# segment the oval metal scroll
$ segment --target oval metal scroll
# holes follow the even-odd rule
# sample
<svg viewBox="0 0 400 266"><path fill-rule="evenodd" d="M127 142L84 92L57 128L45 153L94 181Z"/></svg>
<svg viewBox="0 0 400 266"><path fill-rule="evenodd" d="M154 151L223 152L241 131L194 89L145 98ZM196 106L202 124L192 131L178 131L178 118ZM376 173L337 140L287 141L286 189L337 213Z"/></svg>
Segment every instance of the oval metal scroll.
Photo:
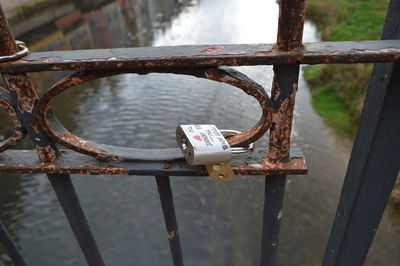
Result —
<svg viewBox="0 0 400 266"><path fill-rule="evenodd" d="M22 127L22 123L21 122L18 118L16 113L13 108L10 102L8 94L7 94L0 90L0 107L4 110L9 114L11 118L13 123L14 129L12 136L5 140L1 141L0 142L0 152L2 152L16 145L25 137L26 133L25 129Z"/></svg>
<svg viewBox="0 0 400 266"><path fill-rule="evenodd" d="M183 158L182 155L177 148L171 155L171 149L161 150L147 150L146 154L143 154L143 149L127 148L95 143L81 138L71 133L62 126L50 109L51 105L51 100L60 93L70 88L92 80L115 75L133 73L141 74L158 73L167 73L189 75L221 82L229 84L239 88L249 95L254 97L259 103L262 109L262 115L258 123L240 134L227 138L231 146L245 146L257 140L265 134L271 126L272 118L271 100L263 87L252 80L242 73L229 68L220 67L218 68L169 69L155 69L138 71L100 72L102 71L93 72L77 73L63 79L54 84L42 97L38 109L38 119L44 131L55 141L64 146L81 153L101 159L131 161L129 160L152 161L169 161Z"/></svg>

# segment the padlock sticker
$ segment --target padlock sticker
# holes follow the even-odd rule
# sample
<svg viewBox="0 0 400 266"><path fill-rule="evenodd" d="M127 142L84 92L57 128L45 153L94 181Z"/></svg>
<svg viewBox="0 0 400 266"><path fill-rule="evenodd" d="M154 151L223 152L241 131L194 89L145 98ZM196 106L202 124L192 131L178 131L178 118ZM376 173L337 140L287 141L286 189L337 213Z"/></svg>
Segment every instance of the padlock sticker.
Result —
<svg viewBox="0 0 400 266"><path fill-rule="evenodd" d="M230 146L226 140L215 125L181 125L182 130L185 132L186 136L193 145L194 149L199 151L206 150L225 151L230 150Z"/></svg>

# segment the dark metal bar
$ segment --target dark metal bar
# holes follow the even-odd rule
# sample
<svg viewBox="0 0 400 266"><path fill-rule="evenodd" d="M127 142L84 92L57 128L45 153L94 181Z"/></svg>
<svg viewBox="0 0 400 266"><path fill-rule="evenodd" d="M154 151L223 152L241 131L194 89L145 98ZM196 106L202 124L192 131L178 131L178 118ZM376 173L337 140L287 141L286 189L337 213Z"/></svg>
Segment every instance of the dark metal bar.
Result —
<svg viewBox="0 0 400 266"><path fill-rule="evenodd" d="M341 194L340 200L323 263L324 266L345 265L359 266L363 264L381 219L390 194L400 169L400 125L399 121L400 113L400 63L375 64L367 93L355 142L353 148ZM400 38L400 23L399 19L400 1L391 1L384 28L382 39L393 38Z"/></svg>
<svg viewBox="0 0 400 266"><path fill-rule="evenodd" d="M204 166L191 166L186 163L181 152L177 149L132 149L132 155L137 154L142 154L142 160L124 161L100 161L94 158L68 150L61 150L62 155L50 163L43 164L37 157L36 152L32 150L7 150L0 154L0 173L40 173L69 174L103 174L114 175L118 174L131 175L159 175L180 176L207 175ZM236 175L282 175L286 174L297 175L303 175L307 173L307 167L303 155L298 151L292 149L292 153L288 161L275 164L266 162L261 157L267 150L260 150L260 154L255 154L248 158L236 158L232 162L234 171Z"/></svg>
<svg viewBox="0 0 400 266"><path fill-rule="evenodd" d="M174 266L184 266L183 259L177 222L176 218L174 205L169 176L156 176L156 180L162 208L164 216L165 223L168 234L168 238L172 256Z"/></svg>
<svg viewBox="0 0 400 266"><path fill-rule="evenodd" d="M367 95L367 100L356 141L354 145L351 158L343 187L339 205L324 260L324 266L337 265L363 265L364 261L377 229L400 168L400 125L399 121L400 113L399 103L400 99L400 65L396 64L392 73L390 67L376 65L370 90L376 90ZM379 109L383 110L378 113L379 117L376 130L370 125L376 118L375 112ZM385 75L391 76L388 90L385 94L383 83L387 81ZM384 82L376 80L381 78Z"/></svg>
<svg viewBox="0 0 400 266"><path fill-rule="evenodd" d="M290 138L294 111L295 97L298 88L299 64L289 66L279 65L274 65L274 77L272 87L272 97L273 120L269 138L269 147L268 160L273 163L282 162L289 158L290 148ZM264 266L273 266L277 265L277 253L279 242L279 231L282 214L284 194L286 182L286 175L279 176L266 176L265 181L265 190L261 252L260 264ZM305 0L280 0L280 8L277 43L275 48L281 52L291 52L301 47L305 13Z"/></svg>
<svg viewBox="0 0 400 266"><path fill-rule="evenodd" d="M59 153L55 144L42 131L37 122L36 115L39 98L30 77L25 73L20 73L16 74L2 74L11 98L11 102L19 120L26 130L38 152L40 162L44 164L49 163L55 159ZM74 188L69 175L59 175L49 174L48 177L52 185L63 208L78 241L89 265L104 265L96 244L87 223ZM18 48L15 42L11 31L2 9L0 5L0 55L8 55L17 52Z"/></svg>
<svg viewBox="0 0 400 266"><path fill-rule="evenodd" d="M0 220L0 241L3 245L7 251L14 264L17 266L26 266L26 264L20 252L9 234L6 229L2 222Z"/></svg>
<svg viewBox="0 0 400 266"><path fill-rule="evenodd" d="M48 177L54 189L58 199L63 209L73 231L89 265L98 266L105 265L100 254L95 240L93 236L81 206L71 179L69 175L65 175L49 174Z"/></svg>
<svg viewBox="0 0 400 266"><path fill-rule="evenodd" d="M296 41L290 43L289 50L282 49L288 45L281 45L280 50L274 49L274 44L217 45L206 45L184 46L101 49L62 51L34 52L19 60L11 62L4 62L0 64L0 72L7 73L71 70L83 71L94 70L139 70L157 68L209 67L213 67L221 65L229 66L248 65L273 65L298 64L360 63L400 61L400 40L386 40L384 41L360 41L304 43L301 47ZM283 42L283 38L277 41ZM297 33L294 29L292 33Z"/></svg>
<svg viewBox="0 0 400 266"><path fill-rule="evenodd" d="M279 237L280 222L283 214L282 209L284 198L285 187L286 181L286 175L282 176L270 176L266 177L265 188L265 194L263 216L264 217L263 222L264 225L262 233L262 242L261 265L277 265L277 252Z"/></svg>

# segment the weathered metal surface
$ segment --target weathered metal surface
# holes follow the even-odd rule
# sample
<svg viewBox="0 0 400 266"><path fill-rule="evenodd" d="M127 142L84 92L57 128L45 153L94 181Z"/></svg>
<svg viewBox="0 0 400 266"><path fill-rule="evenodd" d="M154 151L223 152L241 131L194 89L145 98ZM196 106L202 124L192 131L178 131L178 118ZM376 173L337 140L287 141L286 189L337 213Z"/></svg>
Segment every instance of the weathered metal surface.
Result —
<svg viewBox="0 0 400 266"><path fill-rule="evenodd" d="M262 242L262 250L261 254L260 265L264 266L273 266L280 265L277 262L277 252L279 244L279 235L281 220L283 216L283 211L282 207L284 202L284 195L286 183L286 175L275 175L265 177L264 200L263 219Z"/></svg>
<svg viewBox="0 0 400 266"><path fill-rule="evenodd" d="M284 0L279 2L279 12L278 31L277 38L276 49L282 51L290 51L298 48L302 46L302 41L304 24L305 14L305 10L306 0Z"/></svg>
<svg viewBox="0 0 400 266"><path fill-rule="evenodd" d="M160 150L142 149L137 149L138 160L112 161L100 161L92 157L88 156L68 150L62 150L59 157L53 162L49 163L43 163L39 161L33 150L8 150L0 154L0 173L26 173L83 174L132 175L157 175L180 176L206 176L207 172L204 166L188 166L181 152L177 149L163 149L164 152L162 160L147 160L139 159L139 154L144 158L150 158ZM298 175L303 175L307 173L307 168L303 155L297 151L293 151L293 154L288 161L275 164L270 163L262 157L266 150L260 150L248 158L236 159L232 160L233 169L236 175L281 175L285 174Z"/></svg>
<svg viewBox="0 0 400 266"><path fill-rule="evenodd" d="M205 76L209 79L229 84L239 88L249 95L254 97L260 104L262 111L262 116L256 125L246 130L239 134L228 137L229 144L233 147L249 145L260 138L270 129L272 121L272 103L269 97L263 87L242 73L232 69L226 68L219 68L215 69L211 68L205 72Z"/></svg>
<svg viewBox="0 0 400 266"><path fill-rule="evenodd" d="M383 215L400 170L400 89L400 63L388 63L386 64L375 64L366 94L364 105L360 119L359 127L353 147L342 189L339 202L323 262L323 266L331 266L350 265L359 266L363 265ZM400 39L400 1L395 0L390 2L382 35L382 39Z"/></svg>
<svg viewBox="0 0 400 266"><path fill-rule="evenodd" d="M273 79L272 90L273 114L272 113L273 121L269 138L269 150L268 157L271 162L277 162L283 160L288 156L290 148L290 141L293 117L294 113L295 98L298 87L299 65L294 66L274 66L273 70L275 74Z"/></svg>
<svg viewBox="0 0 400 266"><path fill-rule="evenodd" d="M44 131L54 140L60 144L81 153L103 159L121 160L132 158L132 152L124 148L100 144L85 140L67 131L55 117L50 110L51 102L53 98L62 92L70 88L91 80L114 75L128 73L130 72L91 72L89 73L78 73L60 80L47 91L43 95L38 108L38 119ZM237 135L228 138L228 141L231 146L244 146L254 142L264 135L271 125L272 115L271 102L269 97L262 86L256 83L240 72L224 67L218 68L203 68L183 70L176 70L172 69L168 71L160 70L152 70L152 72L170 72L177 74L193 75L200 78L204 78L229 84L237 87L256 99L259 103L262 109L262 115L258 123L254 126ZM146 74L146 72L141 71L140 74Z"/></svg>
<svg viewBox="0 0 400 266"><path fill-rule="evenodd" d="M39 153L40 158L44 160L51 160L54 156L56 147L51 144L46 136L37 128L35 115L36 109L35 107L39 100L32 82L27 73L18 73L16 74L3 74L3 78L5 82L9 97L9 100L15 115L30 136ZM19 51L19 49L11 33L10 29L1 9L0 10L0 40L2 45L0 47L0 55L6 55L13 54Z"/></svg>
<svg viewBox="0 0 400 266"><path fill-rule="evenodd" d="M178 226L176 218L173 196L171 188L170 180L169 176L156 176L156 181L161 203L161 206L163 211L164 219L167 231L167 238L169 242L171 252L174 266L182 266L184 265L181 246L180 239L180 233L178 230Z"/></svg>
<svg viewBox="0 0 400 266"><path fill-rule="evenodd" d="M6 85L6 90L10 96L10 102L13 109L22 125L26 130L37 150L38 156L33 154L34 158L39 157L38 164L45 164L56 158L58 151L56 145L48 136L44 134L37 122L36 112L39 99L34 86L28 74L24 73L17 73L13 74L2 74ZM53 174L48 174L48 178L55 191L60 204L64 211L88 264L100 266L104 264L80 204L70 177L68 174L57 175ZM0 55L8 55L16 53L18 49L1 7L0 5Z"/></svg>
<svg viewBox="0 0 400 266"><path fill-rule="evenodd" d="M13 135L8 138L7 139L0 142L0 152L1 152L15 146L16 145L25 137L26 133L25 129L22 127L22 123L21 122L18 118L16 113L11 105L10 98L8 94L8 91L4 88L0 87L0 107L8 113L13 123Z"/></svg>
<svg viewBox="0 0 400 266"><path fill-rule="evenodd" d="M175 265L183 265L169 176L207 176L204 166L188 166L178 149L148 150L125 148L93 143L80 138L67 131L56 119L50 108L52 99L62 91L90 80L118 74L131 73L146 74L155 72L190 75L226 83L237 87L258 100L262 109L262 115L258 123L241 134L227 138L232 147L246 145L260 138L271 128L269 150L259 149L249 157L232 160L233 169L236 175L266 175L261 260L261 265L276 265L286 175L307 174L307 168L302 154L288 153L291 149L290 137L300 64L358 63L381 62L400 62L400 40L345 42L302 43L305 0L281 0L277 44L231 45L208 45L142 48L134 48L44 52L33 53L17 61L0 63L0 71L5 79L6 87L0 90L0 107L9 114L14 124L14 133L10 138L0 143L0 173L47 173L50 181L64 210L88 263L92 265L104 265L76 194L69 174L156 175L168 236ZM376 66L367 98L359 132L350 163L337 216L323 265L362 265L382 215L389 194L399 169L399 124L396 120L400 115L398 100L400 96L398 89L400 68L398 64ZM219 66L254 65L274 65L274 76L271 99L261 86L237 71ZM85 71L57 82L40 100L27 72L56 71L60 70ZM14 54L19 51L0 7L0 57ZM398 37L400 5L397 0L391 2L385 28L384 39ZM16 265L25 265L19 252L0 221L0 240L5 246ZM39 155L33 150L25 151L9 149L24 137L26 133L30 135ZM53 139L71 150L59 151ZM369 206L365 205L371 198L375 200ZM384 174L383 180L375 177Z"/></svg>
<svg viewBox="0 0 400 266"><path fill-rule="evenodd" d="M269 138L269 152L268 157L271 162L277 162L283 160L289 155L290 147L290 137L294 111L295 97L298 87L299 65L295 64L290 66L274 65L274 75L271 94L271 98L273 107L273 119L272 126ZM305 12L305 0L289 0L285 1L280 1L280 5L277 42L275 48L279 51L291 52L292 50L301 48L303 32Z"/></svg>
<svg viewBox="0 0 400 266"><path fill-rule="evenodd" d="M49 180L57 196L57 198L63 210L82 252L86 259L88 265L105 266L105 264L98 249L97 245L88 223L81 205L70 175L66 174L47 174Z"/></svg>
<svg viewBox="0 0 400 266"><path fill-rule="evenodd" d="M1 221L0 222L0 243L2 243L7 251L15 266L25 266L27 265L22 256L21 253L10 235L5 227Z"/></svg>
<svg viewBox="0 0 400 266"><path fill-rule="evenodd" d="M295 98L298 87L299 67L298 61L297 64L289 65L274 65L274 76L272 85L271 98L273 110L272 121L272 125L269 137L269 149L267 157L268 161L274 164L283 163L289 159L289 152L291 148L291 133L294 110ZM260 265L267 266L275 266L279 264L277 261L277 255L279 244L279 233L283 209L283 205L286 182L286 174L277 174L277 175L265 178L265 185L262 234L261 245ZM278 2L280 7L278 30L277 43L275 49L282 52L291 52L297 49L301 49L304 23L305 9L305 0L283 0Z"/></svg>
<svg viewBox="0 0 400 266"><path fill-rule="evenodd" d="M230 66L249 65L268 65L352 63L387 62L400 61L400 40L385 40L383 41L364 41L326 42L304 43L303 46L294 47L287 51L274 48L275 44L254 44L232 45L221 45L222 49L206 50L213 45L207 46L203 45L189 46L159 47L125 48L62 51L34 52L17 61L0 63L0 72L8 73L48 71L73 70L79 71L100 70L126 70L160 68L214 67L222 65Z"/></svg>
<svg viewBox="0 0 400 266"><path fill-rule="evenodd" d="M0 62L4 62L13 61L20 58L25 56L29 53L29 49L26 47L25 43L24 43L20 41L16 41L16 43L19 49L20 49L19 51L15 53L10 55L6 55L0 56Z"/></svg>
<svg viewBox="0 0 400 266"><path fill-rule="evenodd" d="M43 162L51 161L57 156L57 148L43 132L38 125L36 116L39 99L37 95L33 84L28 74L3 74L3 77L10 95L10 101L14 111L18 119L30 137L34 145L38 151L38 155Z"/></svg>

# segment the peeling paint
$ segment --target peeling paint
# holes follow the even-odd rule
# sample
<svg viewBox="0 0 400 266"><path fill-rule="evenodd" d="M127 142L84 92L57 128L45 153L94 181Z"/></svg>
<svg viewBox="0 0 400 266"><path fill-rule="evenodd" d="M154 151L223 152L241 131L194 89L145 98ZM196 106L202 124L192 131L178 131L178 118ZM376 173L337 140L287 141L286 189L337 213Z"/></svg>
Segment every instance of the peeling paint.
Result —
<svg viewBox="0 0 400 266"><path fill-rule="evenodd" d="M215 53L222 52L224 48L223 46L212 46L214 47L209 47L202 50L200 51L202 52L206 52Z"/></svg>

